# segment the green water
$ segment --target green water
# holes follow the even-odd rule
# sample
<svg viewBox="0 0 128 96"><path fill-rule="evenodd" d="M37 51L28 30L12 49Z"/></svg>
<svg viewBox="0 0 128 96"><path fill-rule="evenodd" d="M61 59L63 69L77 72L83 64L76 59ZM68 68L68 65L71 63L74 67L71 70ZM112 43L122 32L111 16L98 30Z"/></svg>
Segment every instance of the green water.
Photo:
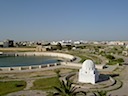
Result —
<svg viewBox="0 0 128 96"><path fill-rule="evenodd" d="M58 62L58 60L56 58L43 56L19 56L17 57L0 57L0 67L8 67L23 66L36 65L45 64Z"/></svg>

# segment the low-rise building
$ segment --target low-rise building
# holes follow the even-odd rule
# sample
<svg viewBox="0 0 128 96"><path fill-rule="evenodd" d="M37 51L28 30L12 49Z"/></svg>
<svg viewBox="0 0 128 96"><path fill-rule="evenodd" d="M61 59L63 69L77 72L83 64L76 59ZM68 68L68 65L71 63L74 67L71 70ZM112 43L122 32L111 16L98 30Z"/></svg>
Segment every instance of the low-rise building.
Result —
<svg viewBox="0 0 128 96"><path fill-rule="evenodd" d="M126 45L126 49L128 49L128 45Z"/></svg>
<svg viewBox="0 0 128 96"><path fill-rule="evenodd" d="M0 42L0 47L14 47L14 41L12 40L6 39L8 40L6 40L2 42Z"/></svg>
<svg viewBox="0 0 128 96"><path fill-rule="evenodd" d="M4 43L5 42L0 42L0 47L3 47Z"/></svg>
<svg viewBox="0 0 128 96"><path fill-rule="evenodd" d="M122 51L122 55L127 56L128 56L128 51Z"/></svg>
<svg viewBox="0 0 128 96"><path fill-rule="evenodd" d="M53 48L50 46L45 46L39 45L36 47L36 51L40 52L45 51L49 51Z"/></svg>

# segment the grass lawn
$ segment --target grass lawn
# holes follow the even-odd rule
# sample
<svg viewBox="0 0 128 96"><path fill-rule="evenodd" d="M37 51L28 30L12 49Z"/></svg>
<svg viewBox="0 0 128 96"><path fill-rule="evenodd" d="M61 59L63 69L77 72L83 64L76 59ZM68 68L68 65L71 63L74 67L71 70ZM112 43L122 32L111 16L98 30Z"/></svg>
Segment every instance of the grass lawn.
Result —
<svg viewBox="0 0 128 96"><path fill-rule="evenodd" d="M5 82L0 81L0 96L2 96L8 93L15 92L16 91L23 90L24 87L25 89L26 83L25 81L3 81Z"/></svg>
<svg viewBox="0 0 128 96"><path fill-rule="evenodd" d="M50 78L40 79L36 80L33 84L35 85L32 87L32 89L37 90L45 90L54 89L53 86L59 86L58 78L57 77L54 77Z"/></svg>
<svg viewBox="0 0 128 96"><path fill-rule="evenodd" d="M101 59L96 56L92 54L86 53L84 53L80 51L71 51L67 53L73 55L80 57L81 59L79 63L83 63L85 60L90 59L94 61L94 63L99 64L101 63Z"/></svg>

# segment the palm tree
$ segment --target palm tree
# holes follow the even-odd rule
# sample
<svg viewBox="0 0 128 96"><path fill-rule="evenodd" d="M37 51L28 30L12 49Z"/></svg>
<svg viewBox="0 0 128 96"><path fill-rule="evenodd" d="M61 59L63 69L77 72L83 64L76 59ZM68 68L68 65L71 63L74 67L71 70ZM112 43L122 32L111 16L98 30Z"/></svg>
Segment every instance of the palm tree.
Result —
<svg viewBox="0 0 128 96"><path fill-rule="evenodd" d="M55 69L54 71L59 79L60 76L61 78L60 71L59 69Z"/></svg>
<svg viewBox="0 0 128 96"><path fill-rule="evenodd" d="M59 82L60 86L55 86L54 88L56 89L57 93L52 94L52 96L85 96L86 94L86 92L82 91L76 91L77 88L74 86L72 86L73 82L72 84L68 79L67 82L64 82L64 80L59 80ZM50 94L51 94L51 93L50 92ZM79 94L81 95L78 95ZM49 96L50 96L50 95L49 94Z"/></svg>
<svg viewBox="0 0 128 96"><path fill-rule="evenodd" d="M97 91L97 95L96 94L95 92L94 94L95 96L107 96L107 91L106 91L100 90L102 91Z"/></svg>

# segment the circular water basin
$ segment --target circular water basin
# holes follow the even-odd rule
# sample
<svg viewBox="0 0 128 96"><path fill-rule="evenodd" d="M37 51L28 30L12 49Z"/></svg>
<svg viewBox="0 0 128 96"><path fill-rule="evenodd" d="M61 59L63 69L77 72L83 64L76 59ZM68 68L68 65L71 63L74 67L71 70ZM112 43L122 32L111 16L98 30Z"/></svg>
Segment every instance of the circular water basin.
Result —
<svg viewBox="0 0 128 96"><path fill-rule="evenodd" d="M16 56L12 56L10 57L0 57L0 67L12 67L23 66L38 65L47 64L52 63L56 63L60 61L58 59L54 57L42 56L20 56L14 57Z"/></svg>

